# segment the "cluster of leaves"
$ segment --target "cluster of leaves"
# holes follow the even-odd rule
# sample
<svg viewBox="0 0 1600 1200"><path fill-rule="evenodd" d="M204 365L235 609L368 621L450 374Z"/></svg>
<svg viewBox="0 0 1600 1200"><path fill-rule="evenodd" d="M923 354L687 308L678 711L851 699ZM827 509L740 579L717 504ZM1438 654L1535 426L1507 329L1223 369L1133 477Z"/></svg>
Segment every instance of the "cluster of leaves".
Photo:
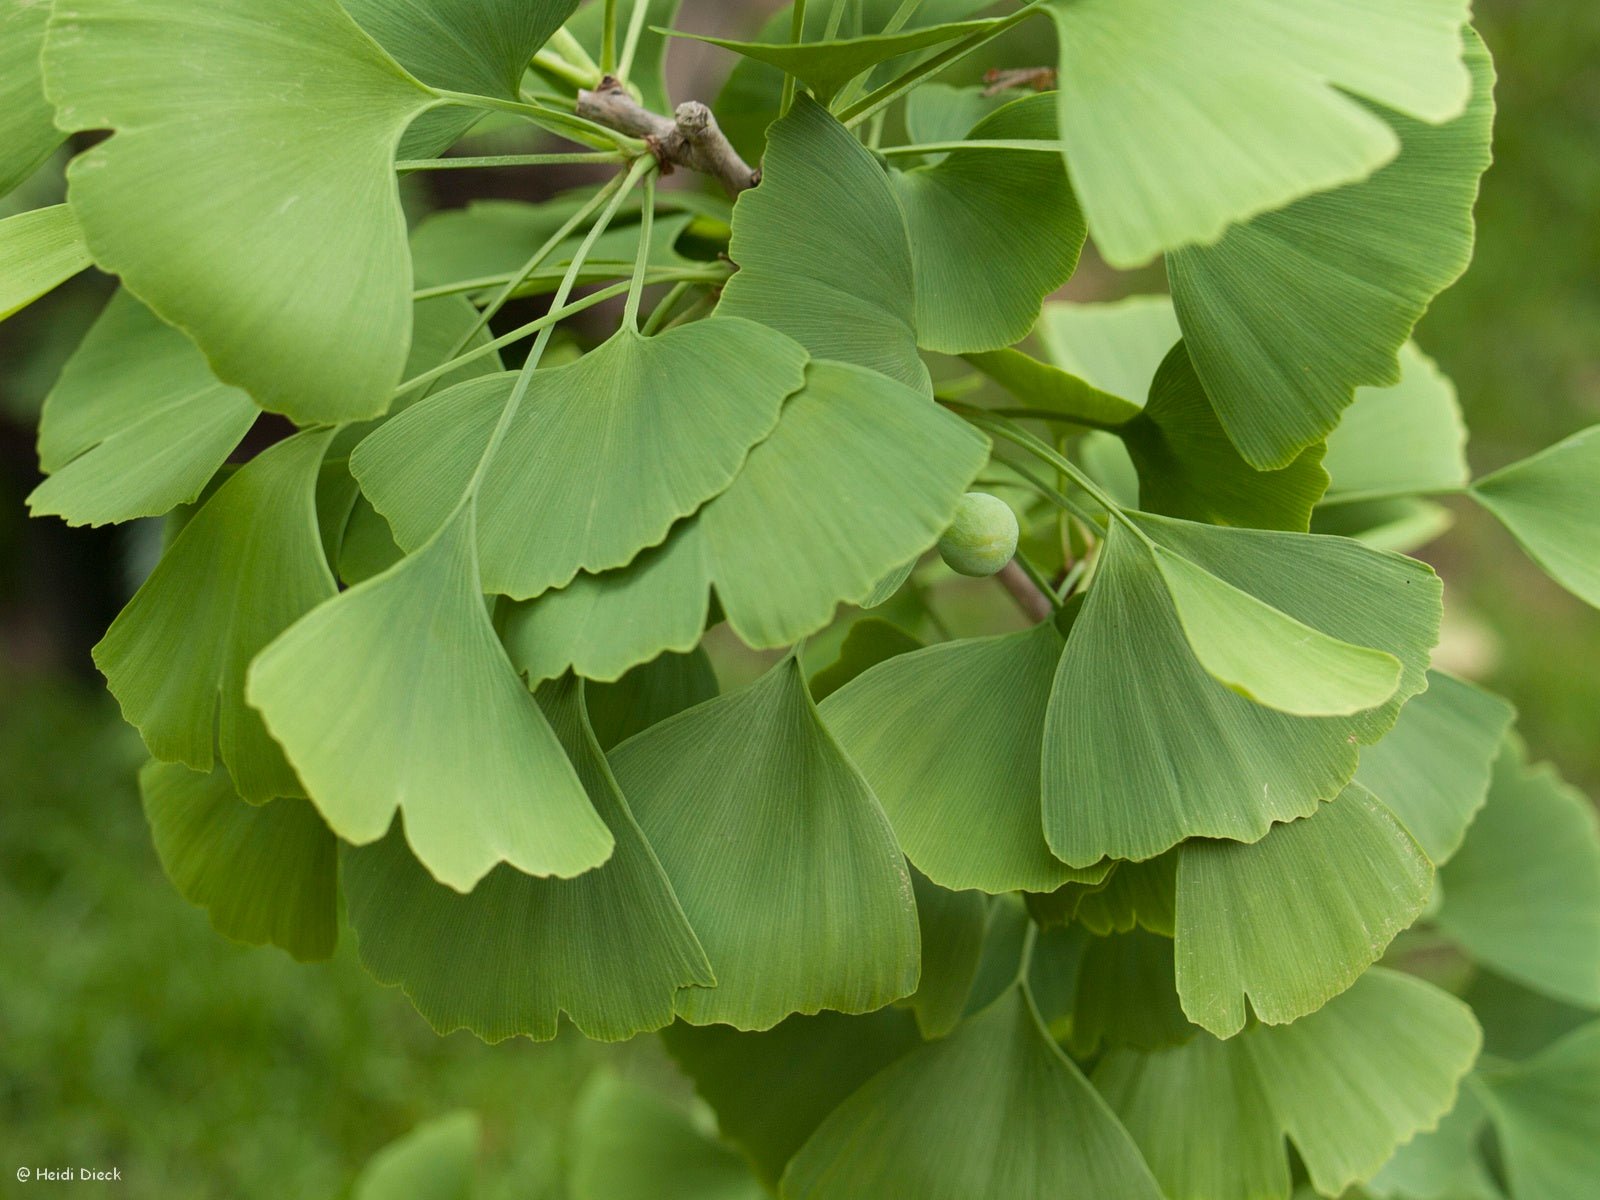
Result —
<svg viewBox="0 0 1600 1200"><path fill-rule="evenodd" d="M895 1196L1339 1196L1575 1196L1595 1173L1595 1023L1523 1062L1485 1059L1472 1009L1412 971L1402 931L1579 1009L1600 1009L1600 834L1587 803L1523 760L1506 703L1428 666L1442 612L1438 577L1405 554L1441 530L1447 494L1483 504L1563 586L1600 605L1595 430L1474 482L1450 383L1408 341L1414 322L1468 262L1477 182L1489 160L1493 71L1461 1L1043 0L988 17L971 1L803 4L748 43L718 108L764 178L736 202L657 188L654 148L576 114L574 91L615 71L658 108L671 3L547 0L4 0L6 183L25 177L68 131L111 131L71 162L69 203L0 221L0 314L93 263L123 284L46 401L34 511L89 525L168 515L167 551L95 653L145 747L144 806L168 874L225 934L313 959L332 951L341 894L365 964L442 1030L552 1038L562 1017L600 1041L658 1029L756 1175L670 1110L606 1084L585 1099L577 1195ZM938 624L921 599L919 565L977 480L1025 514L1017 578L1052 615L1020 633L921 642ZM612 179L542 204L489 202L404 227L398 171L517 162L614 163ZM1059 89L1015 99L929 80L1022 25L1057 34ZM1105 307L1050 304L1088 237L1117 266L1164 258L1172 295ZM433 159L492 110L591 148L502 160ZM720 624L749 647L788 651L751 685L722 694L703 639ZM616 334L578 356L551 344L565 317L625 296ZM266 411L299 428L237 468L227 460ZM548 295L547 315L497 335L506 302ZM814 636L840 643L838 662L808 673L800 646ZM473 1130L457 1120L423 1139L456 1159ZM520 369L503 370L499 350L532 339Z"/></svg>

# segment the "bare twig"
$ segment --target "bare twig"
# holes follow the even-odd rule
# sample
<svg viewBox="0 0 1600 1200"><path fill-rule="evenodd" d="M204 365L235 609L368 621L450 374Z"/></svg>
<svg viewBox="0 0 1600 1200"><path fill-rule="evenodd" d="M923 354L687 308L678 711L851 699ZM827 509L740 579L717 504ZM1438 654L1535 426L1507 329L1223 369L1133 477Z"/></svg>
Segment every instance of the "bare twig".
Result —
<svg viewBox="0 0 1600 1200"><path fill-rule="evenodd" d="M1001 569L996 577L1031 621L1040 622L1050 617L1055 609L1051 601L1016 561L1012 560Z"/></svg>
<svg viewBox="0 0 1600 1200"><path fill-rule="evenodd" d="M747 165L722 132L709 108L700 102L687 102L678 106L673 118L652 112L639 104L616 78L608 76L594 89L578 92L576 114L618 132L645 140L665 170L676 165L717 177L733 195L759 184L760 171Z"/></svg>
<svg viewBox="0 0 1600 1200"><path fill-rule="evenodd" d="M987 86L983 94L988 98L1013 88L1027 87L1039 92L1049 91L1056 87L1058 77L1056 68L1046 67L1015 69L991 69L984 74L984 81Z"/></svg>

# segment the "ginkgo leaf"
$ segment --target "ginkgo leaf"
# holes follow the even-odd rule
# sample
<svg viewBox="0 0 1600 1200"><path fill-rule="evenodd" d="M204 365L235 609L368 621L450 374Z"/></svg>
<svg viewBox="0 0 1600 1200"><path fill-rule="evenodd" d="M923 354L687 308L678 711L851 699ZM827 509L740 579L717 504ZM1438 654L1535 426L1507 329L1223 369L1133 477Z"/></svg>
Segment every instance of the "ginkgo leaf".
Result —
<svg viewBox="0 0 1600 1200"><path fill-rule="evenodd" d="M1076 920L1098 936L1105 937L1113 933L1124 933L1138 927L1169 938L1175 937L1176 875L1180 851L1174 850L1142 862L1122 862L1102 863L1094 870L1102 876L1101 885L1086 892L1077 906Z"/></svg>
<svg viewBox="0 0 1600 1200"><path fill-rule="evenodd" d="M949 524L961 496L987 459L987 442L973 428L912 390L862 367L815 361L808 367L806 387L787 402L774 433L752 450L730 488L674 529L663 546L644 552L627 569L595 575L581 574L568 586L511 611L504 633L513 660L534 679L552 678L570 667L587 678L609 680L665 650L686 650L698 643L708 612L708 589L714 585L728 622L746 644L761 647L787 646L827 624L839 603L861 601L887 572L929 548Z"/></svg>
<svg viewBox="0 0 1600 1200"><path fill-rule="evenodd" d="M674 34L720 47L767 64L798 78L823 105L829 103L847 83L878 65L913 52L934 47L976 34L994 31L1005 23L1005 18L911 27L895 33L799 42L750 42L686 33Z"/></svg>
<svg viewBox="0 0 1600 1200"><path fill-rule="evenodd" d="M953 1030L962 1016L981 960L988 915L987 899L977 891L953 891L938 886L913 867L912 878L917 905L921 947L921 974L916 992L901 1002L914 1013L920 1033L926 1039L941 1037Z"/></svg>
<svg viewBox="0 0 1600 1200"><path fill-rule="evenodd" d="M1435 123L1457 116L1468 101L1470 81L1461 61L1461 27L1469 15L1466 0L1414 0L1376 8L1359 0L1321 0L1288 8L1265 0L1205 0L1175 9L1161 0L1046 0L1058 31L1061 138L1097 246L1114 267L1136 267L1163 250L1216 239L1229 224L1281 206L1302 195L1364 178L1397 154L1397 136L1358 96Z"/></svg>
<svg viewBox="0 0 1600 1200"><path fill-rule="evenodd" d="M1116 429L1137 418L1141 411L1139 403L1108 392L1061 368L1041 362L1016 349L1008 348L966 355L967 361L1029 407L1059 416L1062 421L1094 429Z"/></svg>
<svg viewBox="0 0 1600 1200"><path fill-rule="evenodd" d="M260 413L245 393L217 382L198 349L179 331L163 323L127 291L118 291L67 363L43 405L39 443L40 466L50 475L27 499L34 515L59 514L70 524L102 524L164 514L180 504L194 502Z"/></svg>
<svg viewBox="0 0 1600 1200"><path fill-rule="evenodd" d="M717 310L721 315L748 318L789 334L816 357L860 364L924 392L930 389L929 375L917 352L915 276L910 243L898 201L885 171L861 143L814 101L801 95L786 116L771 127L761 186L742 193L735 207L729 256L740 268L726 286Z"/></svg>
<svg viewBox="0 0 1600 1200"><path fill-rule="evenodd" d="M1139 504L1147 511L1210 523L1303 532L1309 528L1312 510L1328 486L1329 476L1321 464L1322 446L1313 444L1281 469L1260 472L1242 458L1225 431L1195 371L1186 346L1181 342L1161 361L1142 412L1117 430L1139 475Z"/></svg>
<svg viewBox="0 0 1600 1200"><path fill-rule="evenodd" d="M527 261L575 215L580 204L593 198L593 188L540 204L503 200L476 201L463 208L433 213L419 224L410 238L418 284L438 286L522 273ZM612 280L631 271L638 255L641 225L617 222L594 240L575 279L579 284ZM587 236L580 227L551 251L538 269L513 295L522 296L554 292ZM676 253L675 245L694 218L690 213L662 216L652 224L647 265L652 268L689 266L691 261ZM484 286L481 290L491 295L498 287Z"/></svg>
<svg viewBox="0 0 1600 1200"><path fill-rule="evenodd" d="M522 403L506 429L478 489L478 547L484 590L524 599L566 584L580 571L593 573L625 565L734 480L750 449L776 426L784 399L804 385L806 352L788 337L749 321L716 316L647 339L628 327L572 364L535 373ZM387 517L402 548L415 549L437 530L469 487L518 379L509 373L461 384L411 407L362 442L351 457L351 469L376 509Z"/></svg>
<svg viewBox="0 0 1600 1200"><path fill-rule="evenodd" d="M632 669L616 682L585 684L585 702L597 741L604 752L637 733L688 708L717 696L720 687L708 655L702 647L698 647L686 653L668 653Z"/></svg>
<svg viewBox="0 0 1600 1200"><path fill-rule="evenodd" d="M1201 1034L1173 1046L1143 1053L1134 1048L1113 1048L1097 1065L1092 1079L1138 1145L1150 1169L1170 1200L1273 1200L1290 1195L1290 1177L1282 1133L1249 1058L1239 1040L1226 1042Z"/></svg>
<svg viewBox="0 0 1600 1200"><path fill-rule="evenodd" d="M477 1163L482 1139L481 1121L475 1113L460 1110L426 1122L385 1147L369 1161L352 1186L352 1200L472 1200L478 1175Z"/></svg>
<svg viewBox="0 0 1600 1200"><path fill-rule="evenodd" d="M1139 480L1138 503L1144 510L1218 524L1306 531L1313 508L1328 485L1319 447L1311 446L1280 471L1258 471L1241 457L1224 429L1183 345L1170 298L1136 297L1109 304L1054 304L1046 306L1038 328L1048 355L1079 387L1063 398L1069 411L1114 418L1096 427L1113 429L1124 443ZM1030 404L1055 407L1046 396L1021 392L1016 383L996 377ZM1119 416L1115 399L1128 402Z"/></svg>
<svg viewBox="0 0 1600 1200"><path fill-rule="evenodd" d="M577 9L579 0L403 0L342 0L345 8L375 40L419 80L432 86L515 100L521 97L521 84L531 58Z"/></svg>
<svg viewBox="0 0 1600 1200"><path fill-rule="evenodd" d="M1031 631L997 637L946 642L894 658L870 670L822 702L823 718L874 790L908 858L937 885L956 890L976 888L991 894L1017 890L1048 891L1084 875L1053 857L1043 837L1040 810L1040 758L1045 711L1063 642L1053 625L1047 621Z"/></svg>
<svg viewBox="0 0 1600 1200"><path fill-rule="evenodd" d="M766 131L778 119L785 75L779 68L753 58L740 57L712 107L731 142L750 162L762 158ZM990 5L984 0L922 0L904 21L907 27L966 21ZM842 15L859 20L861 30L882 30L902 9L902 0L858 0ZM754 40L767 45L792 41L793 3L777 9L756 34ZM832 4L803 6L803 42L824 40L832 13ZM889 63L881 69L891 71L896 64Z"/></svg>
<svg viewBox="0 0 1600 1200"><path fill-rule="evenodd" d="M1037 1200L1060 1195L1064 1180L1083 1195L1159 1200L1160 1192L1129 1136L1082 1075L1049 1038L1027 993L1013 986L945 1039L929 1043L878 1074L835 1110L788 1165L780 1187L784 1200L823 1200L911 1195L928 1200L966 1200L978 1196Z"/></svg>
<svg viewBox="0 0 1600 1200"><path fill-rule="evenodd" d="M1542 993L1582 1007L1600 1008L1600 822L1587 798L1566 785L1550 766L1527 767L1520 744L1508 739L1496 761L1487 800L1441 877L1444 902L1434 921L1475 960Z"/></svg>
<svg viewBox="0 0 1600 1200"><path fill-rule="evenodd" d="M820 706L824 700L871 668L894 657L922 648L922 643L897 625L877 618L867 618L852 624L840 648L839 656L835 661L812 676L810 682L811 693Z"/></svg>
<svg viewBox="0 0 1600 1200"><path fill-rule="evenodd" d="M1049 361L1105 392L1140 406L1151 390L1157 370L1182 335L1170 297L1162 295L1134 296L1108 303L1051 303L1044 305L1036 331Z"/></svg>
<svg viewBox="0 0 1600 1200"><path fill-rule="evenodd" d="M938 82L926 82L906 95L904 115L909 140L913 145L964 140L977 123L1008 101L1005 95L989 95L986 87L960 87ZM944 161L945 153L928 154L928 162ZM1053 124L1049 136L1055 137Z"/></svg>
<svg viewBox="0 0 1600 1200"><path fill-rule="evenodd" d="M1471 495L1507 528L1537 564L1558 583L1591 605L1600 606L1600 538L1594 518L1594 481L1600 473L1600 427L1590 427L1529 458L1510 465L1472 484Z"/></svg>
<svg viewBox="0 0 1600 1200"><path fill-rule="evenodd" d="M21 213L0 220L0 321L6 319L89 266L92 260L84 239L83 231L72 209L66 205L57 205Z"/></svg>
<svg viewBox="0 0 1600 1200"><path fill-rule="evenodd" d="M1308 817L1278 825L1255 844L1197 839L1185 843L1178 855L1177 984L1185 1014L1218 1037L1231 1037L1245 1027L1248 1009L1266 1024L1281 1025L1311 1013L1355 982L1396 936L1422 913L1433 879L1432 865L1399 820L1357 783Z"/></svg>
<svg viewBox="0 0 1600 1200"><path fill-rule="evenodd" d="M891 175L910 236L916 284L916 337L923 348L950 354L995 350L1024 339L1037 320L1043 298L1067 282L1076 266L1086 231L1059 155L1027 150L972 149L955 151L936 164ZM1055 111L1052 97L1034 96L1012 102L981 121L968 135L974 140L1049 140L1055 136Z"/></svg>
<svg viewBox="0 0 1600 1200"><path fill-rule="evenodd" d="M570 1200L762 1200L766 1193L737 1153L703 1132L690 1117L660 1094L638 1083L628 1083L605 1071L591 1078L574 1108L568 1180Z"/></svg>
<svg viewBox="0 0 1600 1200"><path fill-rule="evenodd" d="M1323 1008L1287 1026L1256 1026L1225 1042L1202 1032L1179 1046L1148 1052L1114 1048L1098 1065L1093 1079L1126 1125L1172 1200L1211 1200L1219 1195L1287 1199L1291 1188L1282 1137L1292 1139L1318 1193L1332 1197L1375 1173L1399 1144L1436 1123L1455 1103L1458 1085L1476 1060L1481 1037L1468 1007L1420 979L1375 968Z"/></svg>
<svg viewBox="0 0 1600 1200"><path fill-rule="evenodd" d="M1460 275L1470 259L1473 241L1472 211L1480 177L1490 162L1493 72L1483 43L1469 30L1464 34L1473 81L1473 101L1460 116L1438 127L1380 109L1383 122L1402 144L1399 159L1362 182L1313 195L1235 227L1215 245L1182 250L1167 259L1173 295L1190 355L1222 422L1245 458L1260 468L1280 467L1335 428L1357 385L1389 385L1401 379L1396 356L1433 297ZM1458 0L1416 0L1384 10L1413 17L1427 7L1465 15ZM1380 45L1376 14L1362 9L1361 39ZM1348 7L1356 0L1319 0L1325 12Z"/></svg>
<svg viewBox="0 0 1600 1200"><path fill-rule="evenodd" d="M252 806L239 797L225 771L218 767L209 774L196 773L177 763L149 762L139 774L144 809L163 868L184 898L207 909L213 926L224 936L253 945L275 944L302 961L329 958L336 944L336 841L308 801L287 797Z"/></svg>
<svg viewBox="0 0 1600 1200"><path fill-rule="evenodd" d="M1196 1034L1181 1008L1174 973L1174 947L1172 939L1140 928L1091 938L1086 945L1079 968L1067 1042L1073 1053L1083 1058L1094 1054L1102 1042L1110 1046L1129 1045L1144 1049L1179 1043Z"/></svg>
<svg viewBox="0 0 1600 1200"><path fill-rule="evenodd" d="M95 259L163 318L193 337L222 381L246 389L263 407L309 422L371 417L385 410L405 357L411 317L411 274L392 158L406 125L438 99L376 46L333 0L144 0L69 0L57 6L45 47L46 82L61 125L70 130L114 130L113 137L77 157L69 170L70 200Z"/></svg>
<svg viewBox="0 0 1600 1200"><path fill-rule="evenodd" d="M45 98L39 60L46 27L52 11L50 0L0 0L0 148L0 197L8 194L31 175L65 138L55 125L53 108Z"/></svg>
<svg viewBox="0 0 1600 1200"><path fill-rule="evenodd" d="M655 856L638 828L581 708L579 682L570 678L540 691L540 702L574 764L593 804L616 840L615 851L603 865L570 879L537 879L502 863L465 896L437 882L413 856L398 826L377 843L346 849L342 877L362 961L379 980L400 986L440 1034L464 1026L491 1043L520 1033L541 1041L555 1037L562 1012L589 1038L613 1042L671 1023L678 988L715 986L712 971Z"/></svg>
<svg viewBox="0 0 1600 1200"><path fill-rule="evenodd" d="M1456 1105L1433 1130L1423 1132L1401 1146L1377 1174L1365 1184L1365 1191L1373 1196L1395 1200L1504 1200L1504 1194L1491 1178L1484 1160L1481 1144L1488 1114L1477 1096L1481 1086L1476 1075L1468 1077L1460 1089Z"/></svg>
<svg viewBox="0 0 1600 1200"><path fill-rule="evenodd" d="M309 431L272 446L231 476L183 527L155 569L94 649L94 658L129 722L138 728L153 757L210 772L214 743L242 796L255 802L303 794L300 782L245 700L245 671L257 653L294 622L336 592L323 552L315 508L315 484L332 431Z"/></svg>
<svg viewBox="0 0 1600 1200"><path fill-rule="evenodd" d="M1191 649L1205 670L1231 690L1266 707L1305 716L1347 715L1376 707L1393 695L1400 681L1401 663L1394 655L1329 637L1216 577L1184 557L1157 544L1152 554Z"/></svg>
<svg viewBox="0 0 1600 1200"><path fill-rule="evenodd" d="M1581 1027L1525 1062L1479 1072L1477 1093L1491 1117L1514 1196L1519 1200L1567 1200L1588 1194L1600 1172L1600 1024L1599 1020Z"/></svg>
<svg viewBox="0 0 1600 1200"><path fill-rule="evenodd" d="M256 658L249 675L248 696L286 752L320 812L341 839L359 847L385 836L398 809L404 816L406 841L435 879L465 894L502 861L529 875L572 877L607 861L614 843L544 716L507 659L490 623L479 586L470 502L427 545L386 572L322 605L294 625Z"/></svg>
<svg viewBox="0 0 1600 1200"><path fill-rule="evenodd" d="M1256 705L1208 675L1187 639L1153 553L1114 522L1087 600L1067 641L1046 718L1043 757L1044 831L1053 851L1071 865L1088 865L1106 857L1143 859L1194 835L1256 841L1273 822L1306 816L1340 791L1356 769L1358 744L1374 742L1392 725L1403 702L1423 688L1428 651L1439 635L1440 585L1431 568L1339 538L1215 527L1138 514L1137 525L1167 551L1328 637L1376 649L1401 660L1401 684L1383 705L1345 717L1302 717ZM1285 654L1280 671L1299 672L1298 658Z"/></svg>
<svg viewBox="0 0 1600 1200"><path fill-rule="evenodd" d="M1418 978L1374 968L1340 997L1291 1025L1258 1027L1242 1039L1279 1121L1301 1156L1318 1191L1331 1196L1375 1172L1397 1145L1419 1130L1431 1128L1453 1105L1458 1084L1476 1059L1482 1036L1468 1006Z"/></svg>
<svg viewBox="0 0 1600 1200"><path fill-rule="evenodd" d="M1437 670L1428 672L1429 688L1406 703L1395 725L1381 740L1363 749L1354 779L1379 799L1399 818L1435 866L1443 866L1456 851L1488 793L1492 765L1514 715L1511 705L1499 697Z"/></svg>
<svg viewBox="0 0 1600 1200"><path fill-rule="evenodd" d="M1448 491L1465 486L1470 476L1464 452L1467 435L1453 384L1415 344L1409 342L1400 350L1400 382L1389 387L1357 389L1354 402L1344 410L1337 427L1328 435L1323 463L1330 476L1329 497L1347 503L1369 498Z"/></svg>
<svg viewBox="0 0 1600 1200"><path fill-rule="evenodd" d="M741 1032L724 1025L697 1027L678 1022L661 1032L666 1049L717 1114L720 1132L745 1152L762 1181L775 1191L784 1167L826 1117L859 1086L921 1043L911 1013L892 1007L852 1017L832 1012L790 1017L766 1032Z"/></svg>
<svg viewBox="0 0 1600 1200"><path fill-rule="evenodd" d="M919 973L919 934L910 878L887 821L870 790L828 734L807 692L797 659L791 654L751 686L686 710L630 739L610 755L617 777L710 959L718 986L680 992L677 1011L692 1024L725 1023L743 1029L768 1029L791 1013L866 1012L913 992Z"/></svg>

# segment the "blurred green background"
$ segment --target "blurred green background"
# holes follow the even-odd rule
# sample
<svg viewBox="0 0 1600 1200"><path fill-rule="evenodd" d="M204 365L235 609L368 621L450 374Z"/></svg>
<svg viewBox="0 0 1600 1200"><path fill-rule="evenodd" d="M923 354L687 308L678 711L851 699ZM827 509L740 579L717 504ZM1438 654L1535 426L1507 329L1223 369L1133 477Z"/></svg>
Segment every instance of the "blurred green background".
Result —
<svg viewBox="0 0 1600 1200"><path fill-rule="evenodd" d="M366 979L345 944L332 964L300 967L278 951L225 943L165 882L148 840L132 779L141 751L94 675L87 653L153 555L154 530L84 531L26 519L22 499L36 482L32 424L51 379L107 294L104 282L84 279L0 327L0 860L0 1123L7 1152L0 1192L9 1195L15 1166L120 1167L119 1195L148 1198L340 1196L373 1151L421 1121L463 1105L485 1114L489 1158L510 1196L558 1196L563 1126L575 1092L600 1055L578 1040L485 1047L464 1033L438 1039L399 995ZM1477 261L1423 322L1417 338L1455 380L1472 431L1471 462L1482 473L1600 420L1600 7L1591 0L1478 0L1476 15L1500 69L1496 157L1480 202ZM1447 579L1447 629L1440 660L1514 700L1534 756L1549 758L1592 795L1600 788L1600 617L1546 581L1487 518L1463 506L1455 529L1424 552ZM696 46L673 64L678 95L711 96L720 62ZM743 21L729 21L727 4L690 2L691 26L752 29L771 3L748 4ZM1070 291L1080 299L1151 286L1089 269ZM5 202L2 213L58 199L58 168ZM657 1070L653 1038L623 1051L632 1070ZM411 196L418 210L461 201L443 191ZM551 185L525 176L506 181L506 195ZM57 1185L53 1194L85 1194L107 1185Z"/></svg>

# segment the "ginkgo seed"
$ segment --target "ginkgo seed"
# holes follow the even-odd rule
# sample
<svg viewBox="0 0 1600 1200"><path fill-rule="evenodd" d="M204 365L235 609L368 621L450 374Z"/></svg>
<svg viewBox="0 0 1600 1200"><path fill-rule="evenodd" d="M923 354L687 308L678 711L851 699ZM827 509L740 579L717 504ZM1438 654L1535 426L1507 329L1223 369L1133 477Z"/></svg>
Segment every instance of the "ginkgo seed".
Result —
<svg viewBox="0 0 1600 1200"><path fill-rule="evenodd" d="M976 577L993 576L1008 563L1016 551L1019 535L1018 520L1009 505L993 495L980 492L968 492L959 501L953 520L939 540L939 551L946 564L960 574Z"/></svg>

